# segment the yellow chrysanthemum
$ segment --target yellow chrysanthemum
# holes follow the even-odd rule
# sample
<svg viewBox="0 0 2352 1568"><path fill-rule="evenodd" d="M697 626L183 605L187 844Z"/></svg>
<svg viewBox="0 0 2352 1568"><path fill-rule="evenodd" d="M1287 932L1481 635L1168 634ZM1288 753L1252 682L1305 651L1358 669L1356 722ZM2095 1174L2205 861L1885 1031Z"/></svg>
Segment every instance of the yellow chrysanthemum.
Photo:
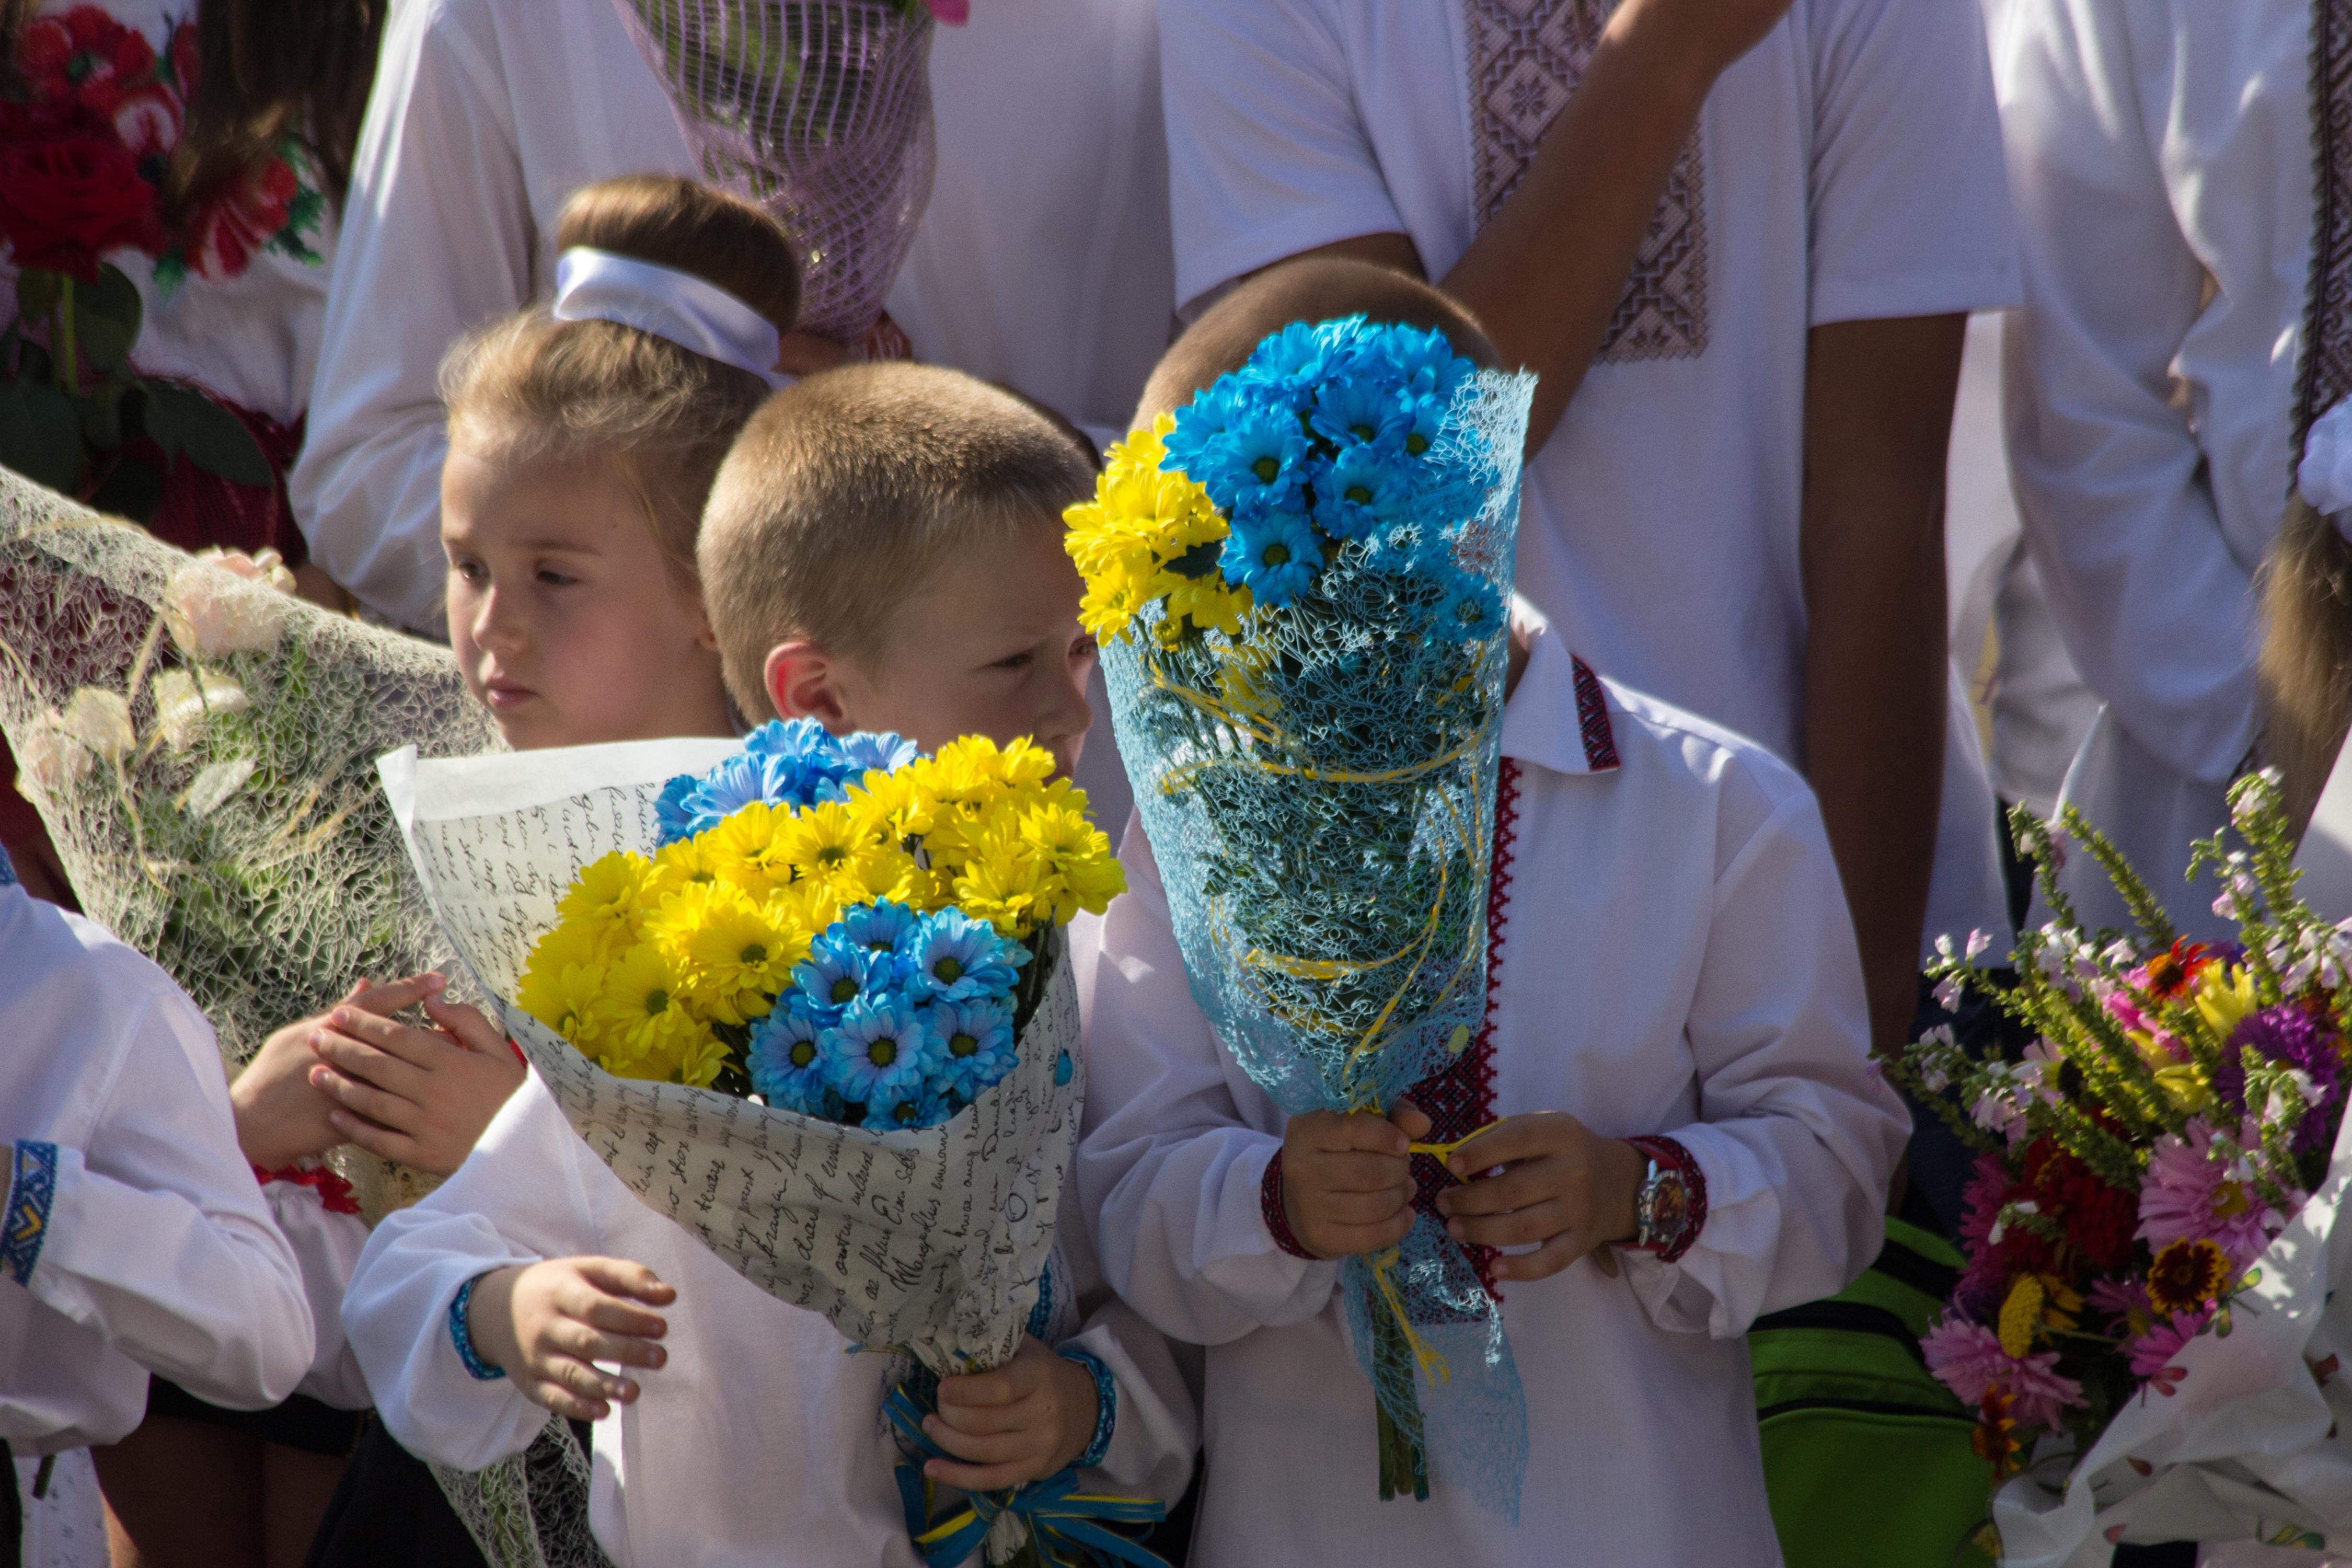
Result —
<svg viewBox="0 0 2352 1568"><path fill-rule="evenodd" d="M619 1076L665 1078L707 1029L686 1006L686 983L680 969L659 944L645 941L630 948L608 968L593 1010L605 1041L601 1065Z"/></svg>
<svg viewBox="0 0 2352 1568"><path fill-rule="evenodd" d="M1162 627L1174 626L1181 616L1202 629L1214 629L1237 638L1241 634L1242 620L1254 609L1254 598L1248 586L1228 584L1221 574L1214 573L1197 578L1178 577L1168 594L1168 617Z"/></svg>
<svg viewBox="0 0 2352 1568"><path fill-rule="evenodd" d="M1168 614L1160 621L1161 631L1188 615L1196 624L1235 629L1250 601L1227 592L1213 570L1202 577L1198 557L1180 571L1171 568L1190 552L1220 543L1231 530L1202 487L1186 475L1161 471L1164 437L1174 428L1173 416L1162 416L1149 428L1138 429L1108 453L1093 499L1067 510L1066 547L1087 584L1080 618L1090 633L1105 642L1122 636L1154 599L1169 597Z"/></svg>
<svg viewBox="0 0 2352 1568"><path fill-rule="evenodd" d="M691 1005L719 1021L740 1026L768 1014L774 999L788 984L791 967L807 954L809 936L785 905L774 900L757 904L740 889L730 884L694 884L668 900L646 923L646 938L661 944L683 973Z"/></svg>
<svg viewBox="0 0 2352 1568"><path fill-rule="evenodd" d="M1020 839L1034 852L1051 875L1041 882L1041 891L1052 899L1054 921L1066 924L1081 910L1099 914L1125 886L1124 876L1105 834L1096 828L1084 811L1084 795L1079 794L1075 804L1041 806L1024 813L1019 826Z"/></svg>
<svg viewBox="0 0 2352 1568"><path fill-rule="evenodd" d="M827 886L844 904L868 903L887 900L919 908L929 880L914 858L895 844L871 847L840 868L828 879Z"/></svg>
<svg viewBox="0 0 2352 1568"><path fill-rule="evenodd" d="M883 846L884 841L877 827L844 802L824 802L793 813L781 825L777 839L782 856L801 878L828 882L853 867L863 856Z"/></svg>
<svg viewBox="0 0 2352 1568"><path fill-rule="evenodd" d="M593 1010L601 992L606 955L593 925L566 921L547 933L534 946L517 985L516 1003L561 1037L577 1045L583 1030L583 1019Z"/></svg>
<svg viewBox="0 0 2352 1568"><path fill-rule="evenodd" d="M557 906L560 921L592 932L596 942L606 944L627 940L646 914L646 887L651 865L643 856L614 850L583 868Z"/></svg>
<svg viewBox="0 0 2352 1568"><path fill-rule="evenodd" d="M2039 1278L2027 1273L2017 1278L2000 1312L1998 1332L2003 1351L2011 1357L2024 1357L2041 1332L2045 1290Z"/></svg>
<svg viewBox="0 0 2352 1568"><path fill-rule="evenodd" d="M714 858L701 837L678 840L664 847L655 854L643 893L646 907L657 910L664 900L690 884L714 884L719 879Z"/></svg>
<svg viewBox="0 0 2352 1568"><path fill-rule="evenodd" d="M893 773L871 772L863 784L850 791L849 804L862 823L881 837L894 843L921 835L929 829L939 803L922 770L910 766Z"/></svg>
<svg viewBox="0 0 2352 1568"><path fill-rule="evenodd" d="M791 882L794 874L793 840L802 819L788 807L780 809L761 801L742 805L714 828L700 836L701 846L719 880L736 885L755 900L762 900L776 888Z"/></svg>
<svg viewBox="0 0 2352 1568"><path fill-rule="evenodd" d="M975 846L975 854L963 865L954 882L955 902L969 917L988 921L1007 937L1021 937L1051 914L1053 900L1051 868L1016 835L992 834Z"/></svg>
<svg viewBox="0 0 2352 1568"><path fill-rule="evenodd" d="M805 933L820 933L840 918L844 904L838 889L829 882L803 880L772 890L766 903L773 917Z"/></svg>

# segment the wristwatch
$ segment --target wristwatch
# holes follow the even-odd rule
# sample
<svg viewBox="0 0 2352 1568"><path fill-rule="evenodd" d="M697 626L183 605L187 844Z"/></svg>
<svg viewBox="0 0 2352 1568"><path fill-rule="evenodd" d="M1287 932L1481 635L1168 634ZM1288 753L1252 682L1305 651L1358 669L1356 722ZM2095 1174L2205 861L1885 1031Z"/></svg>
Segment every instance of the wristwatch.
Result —
<svg viewBox="0 0 2352 1568"><path fill-rule="evenodd" d="M1687 1181L1681 1168L1649 1155L1646 1173L1636 1194L1637 1233L1634 1245L1663 1253L1672 1247L1683 1236L1690 1216L1690 1197Z"/></svg>

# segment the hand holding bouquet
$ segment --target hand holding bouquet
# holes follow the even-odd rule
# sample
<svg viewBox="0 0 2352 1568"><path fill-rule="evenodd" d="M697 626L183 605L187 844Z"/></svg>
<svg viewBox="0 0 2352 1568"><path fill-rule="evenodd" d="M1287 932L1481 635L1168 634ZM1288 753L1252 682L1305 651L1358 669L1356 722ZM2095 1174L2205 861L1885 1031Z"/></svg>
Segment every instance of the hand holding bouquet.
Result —
<svg viewBox="0 0 2352 1568"><path fill-rule="evenodd" d="M1095 501L1072 510L1068 547L1087 583L1083 617L1099 637L1121 750L1166 888L1193 996L1239 1064L1286 1112L1386 1110L1462 1056L1484 1016L1488 910L1518 465L1532 379L1478 371L1441 333L1352 319L1290 326L1262 342L1245 365L1110 452ZM1526 1415L1496 1304L1465 1250L1425 1212L1402 1245L1347 1264L1350 1331L1378 1396L1383 1496L1427 1496L1432 1468L1504 1514L1516 1513Z"/></svg>
<svg viewBox="0 0 2352 1568"><path fill-rule="evenodd" d="M2217 910L2239 922L2235 944L2180 941L2136 875L2077 813L2063 819L2067 837L2107 869L2143 928L2137 938L2084 931L2054 882L2059 847L2049 826L2020 812L2014 827L2037 861L2056 921L2020 941L2013 988L1980 969L1981 938L1936 966L1948 1006L1966 989L1984 992L2029 1044L2021 1058L1969 1053L1941 1029L1909 1047L1894 1071L1980 1150L1962 1239L1968 1265L1944 1319L1923 1341L1929 1368L1981 1415L1977 1442L1998 1479L2029 1470L2002 1492L1996 1520L2014 1561L2063 1562L2093 1529L2223 1540L2245 1534L2312 1544L2352 1521L2352 1456L2312 1457L2334 1421L2322 1390L2336 1368L2322 1312L2334 1267L2327 1261L2342 1172L2330 1170L2345 1109L2347 1016L2352 1016L2352 935L2318 921L2294 896L2292 842L2273 778L2242 779L2231 793L2234 827L2247 847L2232 852L2217 837L2198 849L2222 875ZM2300 1449L2299 1470L2261 1471L2260 1458ZM2073 1472L2053 1510L2043 1482ZM2186 1467L2230 1459L2226 1477ZM2313 1462L2335 1472L2327 1486L2314 1488Z"/></svg>

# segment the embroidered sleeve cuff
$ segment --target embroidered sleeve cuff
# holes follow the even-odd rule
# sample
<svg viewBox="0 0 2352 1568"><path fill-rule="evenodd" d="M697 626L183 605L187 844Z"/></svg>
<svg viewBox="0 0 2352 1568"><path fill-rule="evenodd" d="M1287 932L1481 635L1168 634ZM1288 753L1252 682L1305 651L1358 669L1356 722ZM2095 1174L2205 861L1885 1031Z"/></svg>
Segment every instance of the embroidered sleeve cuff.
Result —
<svg viewBox="0 0 2352 1568"><path fill-rule="evenodd" d="M1087 1369L1094 1378L1097 1400L1097 1418L1089 1445L1074 1462L1076 1468L1089 1468L1100 1466L1108 1455L1115 1433L1117 1417L1117 1387L1115 1378L1104 1362L1087 1351L1070 1347L1058 1352L1063 1357Z"/></svg>
<svg viewBox="0 0 2352 1568"><path fill-rule="evenodd" d="M21 1285L27 1285L48 1234L58 1183L58 1153L56 1143L20 1139L13 1144L5 1228L0 1230L0 1272Z"/></svg>
<svg viewBox="0 0 2352 1568"><path fill-rule="evenodd" d="M1656 1254L1665 1264L1678 1261L1696 1241L1707 1216L1707 1197L1705 1173L1691 1152L1677 1140L1659 1135L1628 1139L1632 1145L1660 1166L1675 1171L1682 1178L1686 1196L1683 1221L1672 1236L1644 1244L1644 1248Z"/></svg>
<svg viewBox="0 0 2352 1568"><path fill-rule="evenodd" d="M328 1213L358 1215L362 1211L352 1184L331 1168L323 1165L309 1166L292 1164L274 1170L266 1170L257 1164L252 1167L257 1181L265 1186L274 1183L283 1183L312 1188L317 1194L322 1206Z"/></svg>
<svg viewBox="0 0 2352 1568"><path fill-rule="evenodd" d="M1288 1255L1309 1261L1316 1261L1315 1255L1304 1247L1291 1230L1284 1203L1281 1152L1278 1148L1266 1164L1261 1184L1261 1208L1263 1220L1270 1236L1279 1248Z"/></svg>
<svg viewBox="0 0 2352 1568"><path fill-rule="evenodd" d="M448 1312L448 1331L457 1353L468 1373L475 1379L487 1382L505 1378L505 1370L491 1365L482 1359L470 1336L469 1306L475 1289L484 1276L478 1275L465 1281L455 1295Z"/></svg>

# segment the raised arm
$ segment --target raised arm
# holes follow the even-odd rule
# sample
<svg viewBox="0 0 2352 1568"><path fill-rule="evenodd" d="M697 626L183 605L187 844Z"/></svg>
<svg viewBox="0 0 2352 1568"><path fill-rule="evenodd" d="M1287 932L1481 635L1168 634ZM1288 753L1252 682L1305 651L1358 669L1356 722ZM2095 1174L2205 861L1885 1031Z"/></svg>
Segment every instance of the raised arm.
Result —
<svg viewBox="0 0 2352 1568"><path fill-rule="evenodd" d="M1966 318L1954 316L1837 322L1811 329L1807 379L1801 562L1808 613L1803 668L1803 766L1817 794L1861 948L1874 1041L1884 1048L1905 1041L1916 1003L1920 942L1937 845L1948 701L1943 514L1946 455Z"/></svg>
<svg viewBox="0 0 2352 1568"><path fill-rule="evenodd" d="M442 355L465 331L523 306L531 298L533 225L487 8L453 8L424 0L395 0L385 25L379 69L360 140L328 298L304 450L289 479L289 494L315 562L370 610L402 626L438 634L445 566L438 538L439 476L446 444L436 383Z"/></svg>

